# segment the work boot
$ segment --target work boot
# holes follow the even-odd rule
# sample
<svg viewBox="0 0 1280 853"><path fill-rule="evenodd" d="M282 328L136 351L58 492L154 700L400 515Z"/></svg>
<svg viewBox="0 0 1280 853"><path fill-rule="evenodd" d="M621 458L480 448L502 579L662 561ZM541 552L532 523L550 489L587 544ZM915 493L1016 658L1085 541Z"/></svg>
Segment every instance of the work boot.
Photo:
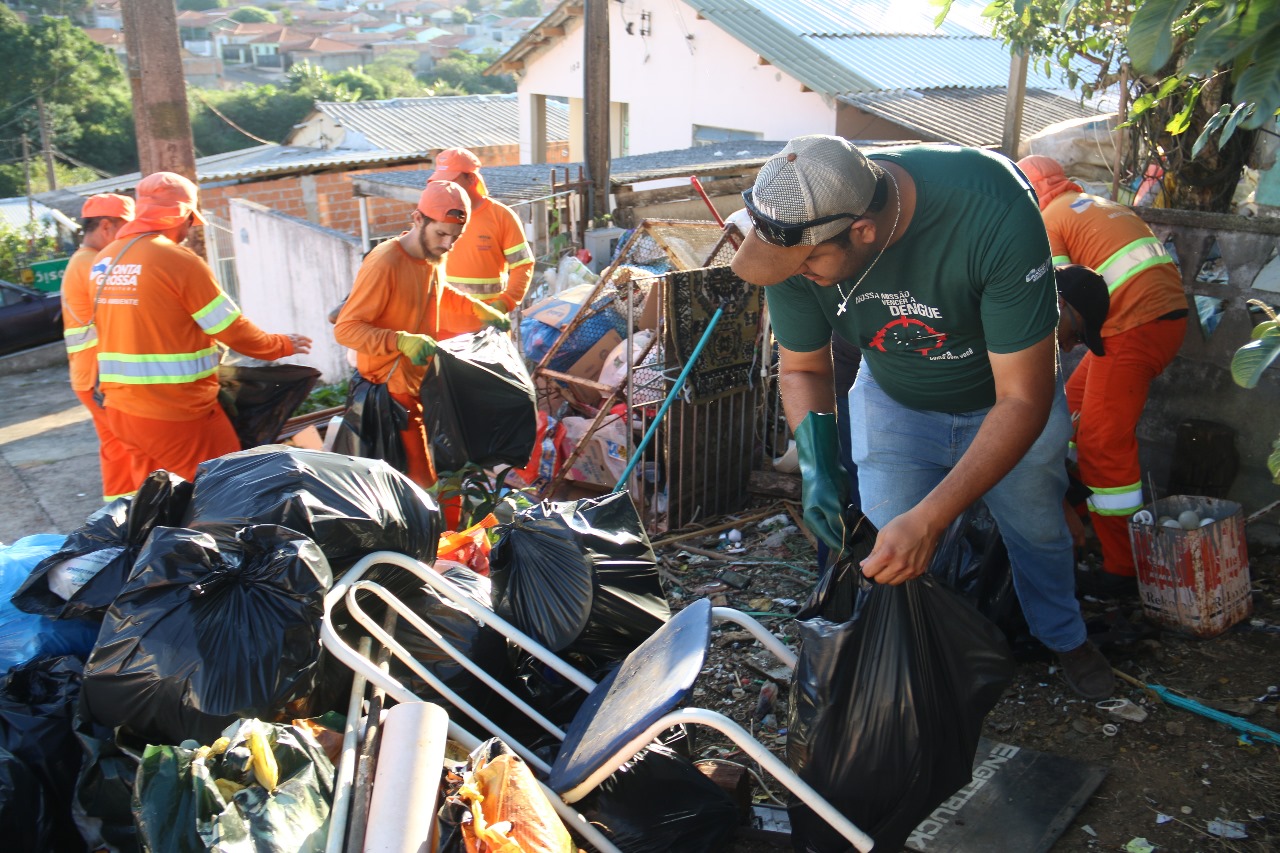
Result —
<svg viewBox="0 0 1280 853"><path fill-rule="evenodd" d="M1085 699L1095 701L1112 697L1115 686L1115 680L1108 659L1087 639L1083 644L1070 651L1057 653L1063 676L1072 690Z"/></svg>
<svg viewBox="0 0 1280 853"><path fill-rule="evenodd" d="M1085 571L1077 569L1075 574L1077 594L1090 596L1100 599L1116 599L1135 598L1138 594L1137 576L1127 576L1115 574L1102 570Z"/></svg>

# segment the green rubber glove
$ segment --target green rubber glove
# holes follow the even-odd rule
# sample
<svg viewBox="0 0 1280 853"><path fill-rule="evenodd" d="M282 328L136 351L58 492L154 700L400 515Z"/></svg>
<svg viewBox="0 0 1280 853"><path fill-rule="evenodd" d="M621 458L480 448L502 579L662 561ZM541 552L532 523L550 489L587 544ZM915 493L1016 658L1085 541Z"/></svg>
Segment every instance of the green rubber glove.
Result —
<svg viewBox="0 0 1280 853"><path fill-rule="evenodd" d="M485 326L495 328L503 332L509 331L511 325L509 317L504 313L486 303L476 300L473 305L474 314Z"/></svg>
<svg viewBox="0 0 1280 853"><path fill-rule="evenodd" d="M846 539L845 510L849 501L846 475L839 459L838 429L836 414L810 412L795 431L795 437L802 480L803 519L810 532L823 541L837 553L842 550Z"/></svg>
<svg viewBox="0 0 1280 853"><path fill-rule="evenodd" d="M427 361L437 350L437 342L429 336L422 334L416 334L398 330L396 334L396 347L415 365L424 365Z"/></svg>

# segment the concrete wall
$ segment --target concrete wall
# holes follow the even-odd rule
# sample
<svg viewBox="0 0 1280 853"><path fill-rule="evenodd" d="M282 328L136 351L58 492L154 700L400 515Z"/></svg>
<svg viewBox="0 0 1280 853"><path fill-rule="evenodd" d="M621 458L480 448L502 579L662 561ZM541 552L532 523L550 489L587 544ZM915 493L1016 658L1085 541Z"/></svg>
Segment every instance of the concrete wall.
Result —
<svg viewBox="0 0 1280 853"><path fill-rule="evenodd" d="M241 306L246 316L268 331L301 333L313 338L312 353L292 359L315 367L322 372L324 382L337 382L351 374L344 349L335 342L326 314L349 293L363 256L358 239L240 198L230 201L230 220L235 242L235 258Z"/></svg>
<svg viewBox="0 0 1280 853"><path fill-rule="evenodd" d="M641 6L638 2L610 3L610 97L613 102L627 105L628 153L635 155L690 147L695 125L760 133L764 139L785 140L805 133L836 133L835 103L804 88L796 79L770 65L760 65L758 56L707 20L699 20L695 9L677 0L669 5L658 4L642 9L651 13L649 36L639 36ZM524 162L531 162L531 94L582 99L582 18L574 18L566 35L530 60L518 85L521 109L521 155ZM634 34L626 34L626 21L632 22Z"/></svg>
<svg viewBox="0 0 1280 853"><path fill-rule="evenodd" d="M1280 242L1280 219L1255 219L1231 215L1142 208L1138 210L1162 240L1174 240L1187 293L1226 299L1227 307L1216 330L1206 339L1192 311L1184 344L1177 358L1153 385L1139 430L1144 476L1152 478L1159 496L1164 496L1172 465L1178 424L1188 419L1211 420L1235 429L1240 468L1227 497L1244 505L1247 513L1280 498L1280 487L1272 483L1265 462L1280 432L1280 369L1270 368L1256 388L1244 389L1235 384L1230 375L1230 360L1236 350L1249 341L1252 328L1265 317L1248 314L1246 299L1257 299L1275 307L1280 301L1273 285L1267 285L1259 274L1269 263L1274 269L1277 246ZM1230 279L1226 284L1199 282L1196 275L1216 242Z"/></svg>

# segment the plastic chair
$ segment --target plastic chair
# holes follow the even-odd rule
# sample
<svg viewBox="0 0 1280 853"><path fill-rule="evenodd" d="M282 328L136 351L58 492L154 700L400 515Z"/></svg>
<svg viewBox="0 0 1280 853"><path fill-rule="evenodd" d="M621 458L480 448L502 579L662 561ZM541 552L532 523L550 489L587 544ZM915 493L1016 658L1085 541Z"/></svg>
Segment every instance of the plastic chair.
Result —
<svg viewBox="0 0 1280 853"><path fill-rule="evenodd" d="M722 733L862 853L872 850L874 842L735 721L722 714L703 708L683 707L704 664L713 620L733 622L743 628L787 666L794 669L797 657L757 621L731 608L714 607L705 599L690 604L644 642L598 685L519 629L464 594L438 572L400 553L378 552L362 558L326 594L322 643L335 657L401 702L422 700L351 647L331 625L331 612L343 600L350 614L376 641L385 644L410 670L484 730L504 740L545 782L544 789L570 829L604 852L617 849L567 804L577 802L668 728L684 723L708 726ZM589 695L565 732L471 661L380 584L362 578L372 567L394 565L411 573L481 623L490 626ZM377 596L449 656L552 735L563 741L554 765L549 765L424 668L357 601L362 592ZM449 735L470 750L480 742L451 720Z"/></svg>

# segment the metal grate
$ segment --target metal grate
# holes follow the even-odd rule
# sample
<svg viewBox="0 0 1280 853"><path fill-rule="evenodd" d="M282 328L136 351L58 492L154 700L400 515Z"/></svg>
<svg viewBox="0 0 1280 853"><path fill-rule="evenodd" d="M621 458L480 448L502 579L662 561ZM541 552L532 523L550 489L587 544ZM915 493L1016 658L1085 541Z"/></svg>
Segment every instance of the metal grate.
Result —
<svg viewBox="0 0 1280 853"><path fill-rule="evenodd" d="M235 249L234 237L228 220L206 211L201 211L206 219L205 233L206 249L209 264L217 280L222 288L234 301L239 302L238 281L235 264Z"/></svg>

